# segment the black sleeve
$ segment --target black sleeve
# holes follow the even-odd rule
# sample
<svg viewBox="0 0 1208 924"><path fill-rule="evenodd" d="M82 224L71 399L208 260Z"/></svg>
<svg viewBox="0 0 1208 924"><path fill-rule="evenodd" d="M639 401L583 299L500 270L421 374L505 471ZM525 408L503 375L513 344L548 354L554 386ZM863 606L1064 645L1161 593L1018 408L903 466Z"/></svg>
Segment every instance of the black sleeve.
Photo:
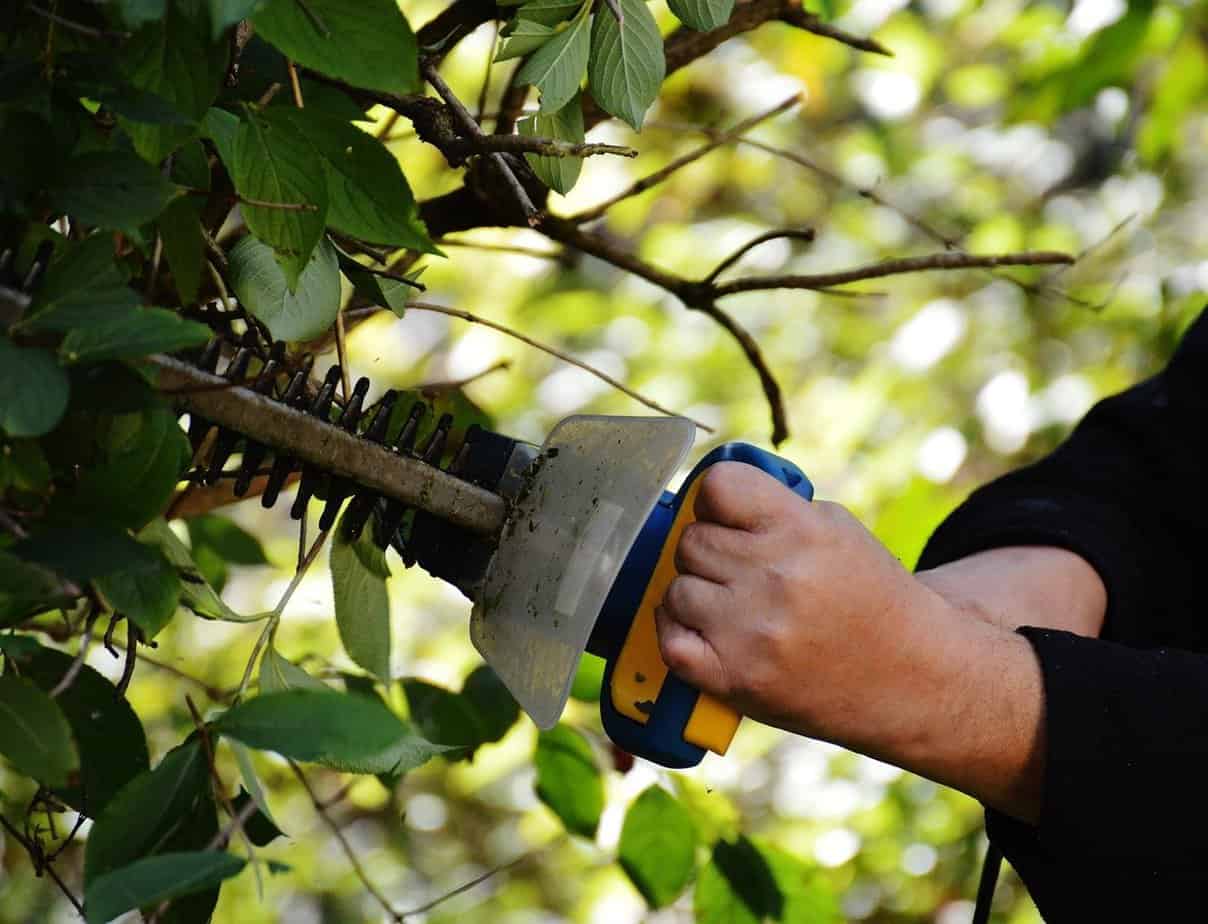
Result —
<svg viewBox="0 0 1208 924"><path fill-rule="evenodd" d="M1049 456L980 488L936 530L917 564L920 571L990 548L1012 545L1054 545L1076 552L1094 567L1108 590L1108 608L1102 639L1089 639L1051 630L1022 628L1040 660L1045 692L1045 778L1041 819L1033 828L990 813L990 832L1026 881L1045 914L1068 908L1072 888L1086 895L1169 894L1199 878L1208 862L1208 842L1202 836L1208 817L1208 665L1208 611L1198 595L1200 571L1208 572L1208 314L1203 313L1186 335L1170 364L1156 377L1096 405L1064 444ZM1104 893L1105 878L1119 886Z"/></svg>

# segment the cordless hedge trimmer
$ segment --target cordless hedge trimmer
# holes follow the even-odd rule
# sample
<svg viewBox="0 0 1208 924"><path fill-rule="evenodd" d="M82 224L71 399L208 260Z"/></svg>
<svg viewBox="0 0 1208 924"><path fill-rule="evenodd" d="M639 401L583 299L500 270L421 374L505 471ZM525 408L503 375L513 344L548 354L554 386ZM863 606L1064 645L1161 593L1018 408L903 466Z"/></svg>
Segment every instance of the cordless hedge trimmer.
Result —
<svg viewBox="0 0 1208 924"><path fill-rule="evenodd" d="M405 414L392 391L366 410L367 380L361 379L340 407L334 399L341 371L333 367L316 391L309 386L310 362L288 371L281 344L266 352L250 336L217 374L222 345L216 340L190 363L167 355L150 357L159 387L190 415L190 436L201 451L202 479L215 480L236 452L241 454L232 489L237 496L248 493L256 476L263 505L272 506L289 477L302 473L292 515L300 517L313 496L326 500L319 526L329 528L343 506L342 528L358 536L368 523L379 546L394 546L406 560L459 587L473 602L469 635L477 649L537 725L546 729L558 722L584 650L606 660L600 704L605 731L623 749L670 767L692 767L710 750L724 755L740 720L737 713L670 674L659 653L653 612L675 576L674 551L683 527L691 521L700 477L712 464L729 459L757 466L809 500L813 487L798 467L744 442L719 446L699 461L675 493L664 490L693 444L694 424L683 418L572 416L556 424L541 447L473 426L455 453L447 453L451 417L424 429L425 404L418 402Z"/></svg>

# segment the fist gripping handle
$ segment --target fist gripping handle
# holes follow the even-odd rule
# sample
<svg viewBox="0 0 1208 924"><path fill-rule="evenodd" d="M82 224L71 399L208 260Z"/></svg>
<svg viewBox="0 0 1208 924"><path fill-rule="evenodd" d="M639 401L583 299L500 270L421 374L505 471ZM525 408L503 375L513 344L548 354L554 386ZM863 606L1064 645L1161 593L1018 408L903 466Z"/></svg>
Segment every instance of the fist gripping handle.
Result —
<svg viewBox="0 0 1208 924"><path fill-rule="evenodd" d="M776 478L806 500L812 500L813 486L803 472L785 459L745 443L727 443L709 452L694 468L676 494L664 492L631 549L600 614L587 649L606 658L600 704L604 728L614 742L629 752L674 769L697 765L707 749L724 755L741 719L738 713L670 673L659 652L654 613L676 575L675 551L684 528L695 519L695 500L704 472L716 462L733 461L752 465Z"/></svg>

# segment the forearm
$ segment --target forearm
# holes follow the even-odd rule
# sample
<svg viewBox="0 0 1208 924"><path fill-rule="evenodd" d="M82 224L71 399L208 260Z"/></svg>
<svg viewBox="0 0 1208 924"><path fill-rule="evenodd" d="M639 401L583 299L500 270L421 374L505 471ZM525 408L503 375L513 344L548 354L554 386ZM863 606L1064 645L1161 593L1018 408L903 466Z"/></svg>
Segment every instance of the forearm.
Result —
<svg viewBox="0 0 1208 924"><path fill-rule="evenodd" d="M991 807L1031 822L1039 815L1044 765L1044 693L1040 669L1030 644L1014 630L1024 625L1063 630L1090 637L1099 634L1106 605L1106 593L1096 571L1077 555L1054 547L1010 547L989 550L916 575L925 591L916 598L909 631L916 635L914 669L907 674L910 689L896 694L912 702L903 708L918 724L909 732L872 728L856 746L973 795Z"/></svg>

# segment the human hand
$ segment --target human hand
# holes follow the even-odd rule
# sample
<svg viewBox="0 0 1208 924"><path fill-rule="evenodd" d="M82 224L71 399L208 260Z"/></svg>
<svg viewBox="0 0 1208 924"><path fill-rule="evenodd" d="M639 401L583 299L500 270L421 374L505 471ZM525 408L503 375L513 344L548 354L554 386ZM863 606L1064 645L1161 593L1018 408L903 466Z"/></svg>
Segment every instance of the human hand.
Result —
<svg viewBox="0 0 1208 924"><path fill-rule="evenodd" d="M720 463L705 473L696 501L697 521L686 528L677 547L677 576L656 615L663 659L678 676L752 717L786 729L883 754L890 739L912 725L914 711L934 705L916 686L938 682L922 668L952 614L942 597L914 578L844 507L823 501L807 502L764 472L740 463Z"/></svg>

